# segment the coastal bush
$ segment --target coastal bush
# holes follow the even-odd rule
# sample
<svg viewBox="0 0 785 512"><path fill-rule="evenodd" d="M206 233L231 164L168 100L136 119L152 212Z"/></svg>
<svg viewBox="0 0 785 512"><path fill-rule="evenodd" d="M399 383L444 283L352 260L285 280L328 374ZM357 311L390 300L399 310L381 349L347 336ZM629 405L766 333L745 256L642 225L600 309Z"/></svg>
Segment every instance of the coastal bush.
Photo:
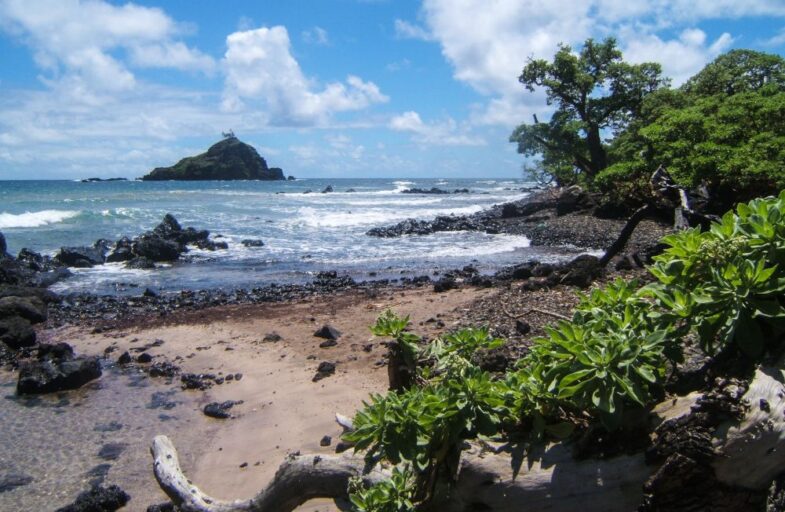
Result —
<svg viewBox="0 0 785 512"><path fill-rule="evenodd" d="M442 336L422 349L408 330L408 320L386 311L373 328L375 334L406 340L414 362L428 362L419 372L419 385L403 391L374 396L354 418L355 430L344 435L359 450L365 450L369 464L385 461L396 465L395 480L368 488L355 484L350 489L356 510L368 511L410 510L430 498L437 473L444 467L453 474L462 440L503 434L535 441L567 438L593 424L612 432L624 426L625 410L650 408L662 391L668 365L682 361L684 340L695 338L708 356L720 351L734 351L751 361L758 361L767 349L778 349L785 331L785 190L779 196L749 201L723 216L705 232L693 228L662 239L667 248L648 269L657 280L643 287L636 281L616 280L581 297L572 318L546 328L546 336L535 338L528 353L503 377L480 370L471 360L476 350L500 347L502 340L494 339L485 328L468 328Z"/></svg>

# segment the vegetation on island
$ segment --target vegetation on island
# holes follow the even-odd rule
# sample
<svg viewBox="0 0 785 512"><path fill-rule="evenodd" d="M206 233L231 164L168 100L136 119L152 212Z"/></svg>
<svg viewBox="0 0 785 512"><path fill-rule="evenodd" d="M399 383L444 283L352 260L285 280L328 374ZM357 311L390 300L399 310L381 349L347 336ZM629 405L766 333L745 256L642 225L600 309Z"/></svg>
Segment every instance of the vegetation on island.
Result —
<svg viewBox="0 0 785 512"><path fill-rule="evenodd" d="M224 139L210 147L207 152L194 156L181 159L178 163L171 167L156 168L141 179L145 181L178 180L286 180L281 168L269 168L264 158L251 146L242 142L231 132L223 133Z"/></svg>
<svg viewBox="0 0 785 512"><path fill-rule="evenodd" d="M653 170L664 165L682 188L705 187L717 200L773 195L740 204L706 229L690 228L663 238L664 249L648 268L648 284L619 279L582 296L572 318L547 327L545 336L536 338L514 368L501 375L484 372L474 360L475 351L497 347L504 341L492 337L486 328L465 328L424 344L409 328L409 321L387 310L372 328L373 334L391 338L391 356L404 366L409 378L385 395L372 395L343 438L364 454L368 465L393 465L392 478L370 486L355 478L348 486L353 509L363 512L396 512L427 508L455 480L464 441L480 438L515 440L528 449L546 441L577 440L591 432L617 433L640 421L664 395L675 368L684 361L686 348L716 359L742 361L751 367L782 355L785 314L785 191L773 197L785 184L785 58L747 50L735 50L722 55L679 88L671 88L658 63L627 64L612 38L599 43L588 40L579 54L561 45L552 62L530 59L518 80L530 91L542 86L555 110L550 120L520 125L510 137L524 156L538 158L534 174L563 186L577 184L594 191L616 194L619 201L637 204L652 202L649 178Z"/></svg>

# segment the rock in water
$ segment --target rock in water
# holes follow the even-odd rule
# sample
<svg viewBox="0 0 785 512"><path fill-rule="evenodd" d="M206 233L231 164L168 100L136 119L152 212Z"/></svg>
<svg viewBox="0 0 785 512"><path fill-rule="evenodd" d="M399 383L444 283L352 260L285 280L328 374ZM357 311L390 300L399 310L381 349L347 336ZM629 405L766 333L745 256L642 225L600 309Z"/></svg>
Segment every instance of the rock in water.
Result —
<svg viewBox="0 0 785 512"><path fill-rule="evenodd" d="M228 137L209 148L207 152L196 156L184 158L172 167L157 168L141 179L147 181L170 180L285 180L284 174L280 168L268 168L266 161L257 152L253 147L240 141L235 137Z"/></svg>
<svg viewBox="0 0 785 512"><path fill-rule="evenodd" d="M24 474L11 473L0 476L0 493L13 490L15 488L27 485L33 482L33 477Z"/></svg>
<svg viewBox="0 0 785 512"><path fill-rule="evenodd" d="M17 387L17 394L39 394L79 388L84 384L101 376L102 373L98 357L74 357L73 350L66 342L55 345L43 345L39 346L38 361L26 361L20 365Z"/></svg>
<svg viewBox="0 0 785 512"><path fill-rule="evenodd" d="M114 512L127 504L130 499L129 495L116 485L113 485L105 488L100 486L93 487L91 490L80 493L74 502L64 507L59 508L54 512Z"/></svg>
<svg viewBox="0 0 785 512"><path fill-rule="evenodd" d="M0 234L0 258L1 258L7 255L7 245L6 240L1 231Z"/></svg>

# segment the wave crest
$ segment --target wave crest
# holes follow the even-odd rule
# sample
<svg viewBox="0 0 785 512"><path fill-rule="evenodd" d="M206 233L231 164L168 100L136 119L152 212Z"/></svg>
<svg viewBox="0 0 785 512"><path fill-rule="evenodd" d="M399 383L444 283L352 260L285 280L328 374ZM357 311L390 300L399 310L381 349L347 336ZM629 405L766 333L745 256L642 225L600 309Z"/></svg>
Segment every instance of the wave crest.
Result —
<svg viewBox="0 0 785 512"><path fill-rule="evenodd" d="M61 222L79 215L80 211L64 210L56 210L51 209L34 212L27 212L19 214L13 214L5 212L0 213L0 229L15 228L33 228Z"/></svg>

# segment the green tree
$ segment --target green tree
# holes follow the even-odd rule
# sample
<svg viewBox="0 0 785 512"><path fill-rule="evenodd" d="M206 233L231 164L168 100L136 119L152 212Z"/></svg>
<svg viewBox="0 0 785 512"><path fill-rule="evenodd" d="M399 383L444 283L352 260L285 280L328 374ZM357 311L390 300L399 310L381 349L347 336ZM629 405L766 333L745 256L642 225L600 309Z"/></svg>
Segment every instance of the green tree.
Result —
<svg viewBox="0 0 785 512"><path fill-rule="evenodd" d="M595 176L609 165L607 143L602 139L605 133L615 134L626 128L630 121L638 116L645 97L666 84L667 80L661 77L661 66L655 63L631 64L624 62L613 37L599 43L588 39L580 53L575 55L570 46L561 44L552 61L529 59L518 80L532 93L539 87L545 88L548 105L557 105L549 122L541 122L535 117L533 124L522 124L511 134L510 141L518 144L518 152L526 156L540 156L543 170L554 177L560 185L582 182L591 183Z"/></svg>
<svg viewBox="0 0 785 512"><path fill-rule="evenodd" d="M643 184L652 170L663 164L680 184L692 187L705 183L717 200L717 207L722 209L739 200L745 200L757 195L774 193L785 187L785 59L779 56L746 50L734 50L719 57L676 90L662 90L646 98L641 106L640 117L615 139L609 152L614 163L600 174L595 183L600 189L618 192L620 183L630 187L627 193L634 194L646 189Z"/></svg>

